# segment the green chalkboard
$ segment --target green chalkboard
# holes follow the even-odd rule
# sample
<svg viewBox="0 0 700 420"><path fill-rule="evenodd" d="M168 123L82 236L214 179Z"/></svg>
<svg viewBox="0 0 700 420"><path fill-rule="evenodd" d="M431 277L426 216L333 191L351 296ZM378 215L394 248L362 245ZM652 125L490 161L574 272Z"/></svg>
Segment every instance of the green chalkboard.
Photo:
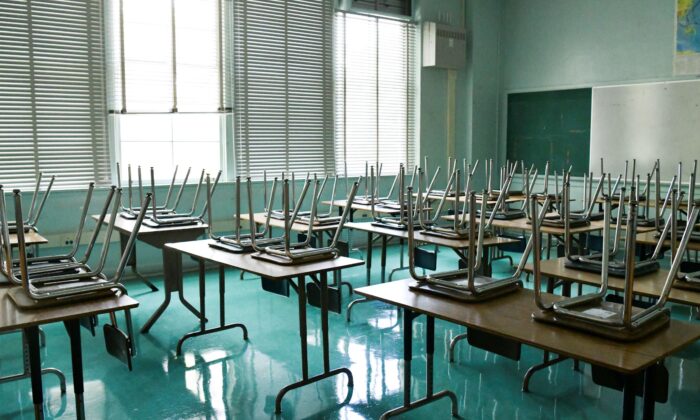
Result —
<svg viewBox="0 0 700 420"><path fill-rule="evenodd" d="M589 170L590 145L591 107L592 90L588 88L567 90L508 94L507 132L507 159L513 161L524 160L527 165L535 164L542 174L546 163L550 160L550 171L558 171L573 165L573 175L580 176Z"/></svg>

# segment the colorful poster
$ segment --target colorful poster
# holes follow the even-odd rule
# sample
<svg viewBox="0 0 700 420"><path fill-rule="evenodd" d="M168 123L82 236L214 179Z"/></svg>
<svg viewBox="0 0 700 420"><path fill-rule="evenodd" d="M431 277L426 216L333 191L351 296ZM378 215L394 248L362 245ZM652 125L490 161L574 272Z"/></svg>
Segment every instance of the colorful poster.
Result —
<svg viewBox="0 0 700 420"><path fill-rule="evenodd" d="M696 74L700 74L700 0L677 0L676 17L675 53L674 60L674 73L678 75Z"/></svg>

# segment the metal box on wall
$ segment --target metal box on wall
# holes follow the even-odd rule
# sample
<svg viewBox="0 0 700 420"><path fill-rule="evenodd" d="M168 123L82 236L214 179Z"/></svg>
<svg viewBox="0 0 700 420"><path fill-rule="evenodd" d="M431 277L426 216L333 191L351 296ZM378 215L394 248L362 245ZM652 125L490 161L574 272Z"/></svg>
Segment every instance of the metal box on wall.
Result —
<svg viewBox="0 0 700 420"><path fill-rule="evenodd" d="M465 67L466 57L466 33L464 29L441 24L434 22L423 22L422 36L423 56L423 67L430 67L450 69L459 69Z"/></svg>

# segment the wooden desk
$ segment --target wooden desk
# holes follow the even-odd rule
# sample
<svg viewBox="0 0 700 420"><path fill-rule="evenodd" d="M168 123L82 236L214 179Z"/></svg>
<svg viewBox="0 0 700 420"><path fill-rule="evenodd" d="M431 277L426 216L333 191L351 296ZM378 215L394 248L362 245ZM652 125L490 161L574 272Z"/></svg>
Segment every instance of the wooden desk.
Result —
<svg viewBox="0 0 700 420"><path fill-rule="evenodd" d="M416 231L414 235L415 240L422 243L446 247L459 250L468 249L471 245L468 239L453 239L434 235L426 234L421 231ZM345 225L346 228L371 233L404 239L408 239L408 231L379 226L375 226L372 222L350 222ZM510 238L496 237L484 238L484 246L489 247L515 243L519 241Z"/></svg>
<svg viewBox="0 0 700 420"><path fill-rule="evenodd" d="M375 226L372 222L366 222L358 223L346 223L345 228L367 232L367 243L366 274L367 285L371 285L372 252L375 234L381 238L381 255L380 264L381 270L380 281L384 283L386 276L386 262L388 238L399 238L402 247L408 237L408 231L379 226ZM452 239L424 233L416 230L415 237L416 241L426 244L447 247L454 251L465 264L468 258L464 253L471 245L468 239ZM486 250L482 256L482 269L485 275L490 275L490 248L519 242L515 239L498 237L485 238L483 244ZM356 305L369 299L361 298L350 302L347 307L346 320L350 323L352 308ZM391 280L391 274L407 268L403 265L404 258L402 249L400 256L400 266L392 271L388 279Z"/></svg>
<svg viewBox="0 0 700 420"><path fill-rule="evenodd" d="M332 224L328 225L312 225L312 232L328 232L334 233L337 228L338 224ZM265 225L267 218L267 213L262 212L253 214L254 222L257 225ZM291 229L296 232L307 233L309 225L301 222L296 222L292 224ZM270 227L285 229L285 222L280 219L270 218ZM241 220L248 221L249 219L249 214L241 214Z"/></svg>
<svg viewBox="0 0 700 420"><path fill-rule="evenodd" d="M328 272L361 265L364 261L343 257L339 257L335 259L291 266L285 266L253 258L251 254L236 254L209 247L209 240L195 241L167 244L166 248L178 253L181 268L181 255L186 254L199 260L200 312L205 316L205 262L210 261L219 265L220 326L207 330L205 321L200 317L200 331L184 335L178 343L177 353L180 354L182 343L189 338L238 327L244 330L244 339L247 339L247 330L243 324L226 324L224 309L225 277L224 268L230 267L260 275L270 280L287 282L297 293L298 299L299 324L302 367L302 379L281 389L275 399L275 412L280 414L282 399L288 391L343 373L348 376L348 386L353 387L353 375L348 368L330 369L328 313ZM306 306L307 300L307 289L312 285L318 289L320 300L323 348L324 373L310 377L308 370L307 331ZM312 278L313 283L306 284L306 277Z"/></svg>
<svg viewBox="0 0 700 420"><path fill-rule="evenodd" d="M519 203L525 200L525 196L522 194L512 194L507 198L505 200L505 204ZM466 195L460 195L459 199L455 196L446 197L445 201L448 203L458 202L460 204L464 204ZM431 194L428 198L429 200L434 201L442 199L442 195ZM497 203L497 199L489 199L486 204L489 205L494 205ZM478 195L476 198L476 202L480 205L482 201ZM417 197L417 193L413 195Z"/></svg>
<svg viewBox="0 0 700 420"><path fill-rule="evenodd" d="M541 273L545 276L570 282L596 286L600 286L601 282L600 274L565 267L566 257L541 261ZM642 276L635 277L634 284L634 293L641 296L659 298L669 270L661 269L659 271ZM700 292L676 288L672 288L669 297L669 301L692 306L700 306ZM609 276L608 281L609 289L619 291L624 290L624 278ZM532 272L532 264L527 264L523 271Z"/></svg>
<svg viewBox="0 0 700 420"><path fill-rule="evenodd" d="M355 289L358 294L394 305L404 309L404 406L384 414L397 414L445 397L452 399L452 411L456 415L456 398L450 391L432 392L432 368L434 345L434 318L438 318L476 330L555 353L621 373L625 376L623 419L634 418L635 393L633 375L644 372L644 408L645 418L653 417L654 401L651 391L652 368L666 357L680 350L700 338L700 325L672 320L669 327L639 341L630 343L618 342L558 326L538 322L532 319L531 315L535 308L533 291L524 289L481 304L469 304L428 294L417 293L409 289L410 279ZM410 402L411 380L410 370L412 355L412 319L420 314L428 316L426 335L428 396L418 401ZM547 295L546 299L560 299L560 297Z"/></svg>
<svg viewBox="0 0 700 420"><path fill-rule="evenodd" d="M171 293L178 292L180 302L197 317L201 316L191 304L187 302L182 291L182 271L174 268L178 256L165 248L165 243L187 241L197 239L206 232L208 225L201 223L194 225L173 227L153 228L142 224L136 239L162 250L162 255L164 278L164 286L165 294L163 302L145 324L141 328L141 333L147 333L170 303ZM130 220L117 216L115 223L115 228L120 235L120 242L122 253L125 248L129 237L135 226L135 220ZM155 292L159 289L137 271L136 247L134 246L128 264L134 274L145 283ZM107 215L103 223L108 224L110 215ZM92 215L93 220L99 220L99 215Z"/></svg>
<svg viewBox="0 0 700 420"><path fill-rule="evenodd" d="M355 212L358 211L366 212L371 214L371 205L354 203L351 205L351 209L350 220L352 221ZM338 207L340 212L344 209L347 203L347 199L341 199L337 200L327 200L322 202L322 204L327 205L331 205L335 207ZM387 208L383 206L379 205L375 205L375 212L379 214L388 215L392 214L396 214L399 212L396 210Z"/></svg>
<svg viewBox="0 0 700 420"><path fill-rule="evenodd" d="M46 244L48 243L48 240L34 230L29 230L31 231L25 233L25 242L26 246L30 246L34 247L33 254L35 257L39 256L39 245ZM17 234L10 234L10 244L13 249L17 247ZM0 286L10 284L5 276L0 275Z"/></svg>
<svg viewBox="0 0 700 420"><path fill-rule="evenodd" d="M31 231L25 233L25 244L28 246L47 244L48 240L37 232L33 230L29 230ZM17 234L10 234L10 238L9 236L11 246L15 247L17 244Z"/></svg>
<svg viewBox="0 0 700 420"><path fill-rule="evenodd" d="M521 219L505 220L500 220L494 219L492 226L497 228L517 230L518 231L530 232L532 227L527 218L519 218ZM601 219L600 221L593 221L587 226L576 227L570 229L570 233L573 235L598 231L603 230L604 223ZM563 237L564 233L564 229L559 227L541 226L541 232L544 233L553 235ZM446 216L442 219L451 221L454 220L454 216L450 215ZM476 218L477 223L481 223L481 217Z"/></svg>
<svg viewBox="0 0 700 420"><path fill-rule="evenodd" d="M22 330L27 340L29 351L29 361L31 377L32 396L36 418L43 418L43 391L41 373L41 366L39 336L39 326L45 324L56 322L63 322L68 333L70 340L74 393L75 391L77 417L81 420L85 418L83 395L84 391L80 326L80 318L111 312L135 308L139 303L128 296L117 296L33 310L24 310L17 308L7 293L10 288L0 288L0 332Z"/></svg>
<svg viewBox="0 0 700 420"><path fill-rule="evenodd" d="M376 226L371 222L366 222L358 223L352 222L345 225L345 228L367 232L368 236L367 255L367 284L370 285L370 274L372 262L372 251L374 239L374 235L380 236L382 241L381 270L381 280L383 283L385 279L387 238L399 238L402 243L409 238L407 230L394 229L380 226ZM469 239L452 239L423 233L416 230L414 238L421 243L446 247L454 250L461 260L466 261L467 257L463 252L471 246ZM489 248L507 244L518 243L516 239L497 237L484 238L484 248ZM484 269L488 266L489 262L488 257L488 252L484 252ZM401 255L401 265L403 268L403 252Z"/></svg>
<svg viewBox="0 0 700 420"><path fill-rule="evenodd" d="M659 239L656 235L658 233L654 230L646 232L639 233L636 238L636 242L639 244L650 245L654 246L658 243ZM692 251L700 251L700 242L689 241L687 246L687 250ZM664 240L664 246L670 248L670 240ZM678 239L679 243L682 235L682 230L679 229Z"/></svg>

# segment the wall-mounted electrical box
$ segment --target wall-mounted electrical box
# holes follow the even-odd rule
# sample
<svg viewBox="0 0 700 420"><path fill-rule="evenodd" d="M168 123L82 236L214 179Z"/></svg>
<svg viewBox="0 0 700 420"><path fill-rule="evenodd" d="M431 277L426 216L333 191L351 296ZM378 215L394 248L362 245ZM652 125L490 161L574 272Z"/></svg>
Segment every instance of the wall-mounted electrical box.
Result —
<svg viewBox="0 0 700 420"><path fill-rule="evenodd" d="M466 33L464 29L441 24L434 22L423 22L422 37L422 43L423 67L430 67L450 69L459 69L465 67L466 57Z"/></svg>

